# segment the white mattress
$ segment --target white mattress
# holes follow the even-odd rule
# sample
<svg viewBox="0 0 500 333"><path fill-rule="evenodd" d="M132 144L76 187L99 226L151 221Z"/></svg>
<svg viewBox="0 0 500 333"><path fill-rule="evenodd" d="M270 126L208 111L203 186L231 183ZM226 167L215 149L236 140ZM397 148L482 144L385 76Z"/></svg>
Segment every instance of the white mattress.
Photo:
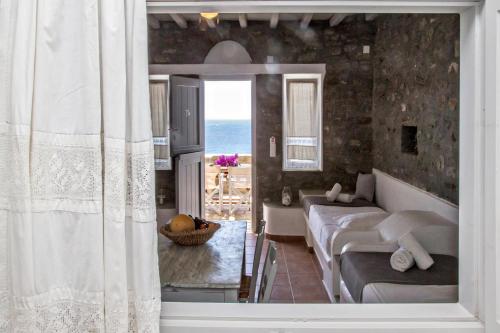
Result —
<svg viewBox="0 0 500 333"><path fill-rule="evenodd" d="M330 240L332 235L337 230L340 219L347 215L359 213L378 212L383 212L385 211L378 207L342 207L334 206L312 205L309 212L308 225L312 235L316 241L325 251L331 257Z"/></svg>
<svg viewBox="0 0 500 333"><path fill-rule="evenodd" d="M407 285L387 283L372 283L366 285L363 289L362 303L453 303L458 301L458 285ZM353 300L343 280L342 279L340 284L341 292L341 302L352 303Z"/></svg>

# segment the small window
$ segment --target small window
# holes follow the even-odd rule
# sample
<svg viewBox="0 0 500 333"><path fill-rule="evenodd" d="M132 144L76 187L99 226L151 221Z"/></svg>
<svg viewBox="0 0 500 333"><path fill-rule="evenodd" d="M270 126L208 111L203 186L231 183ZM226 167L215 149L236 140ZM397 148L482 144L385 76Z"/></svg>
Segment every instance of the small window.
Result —
<svg viewBox="0 0 500 333"><path fill-rule="evenodd" d="M322 171L322 93L321 74L285 74L283 77L283 170L288 171Z"/></svg>

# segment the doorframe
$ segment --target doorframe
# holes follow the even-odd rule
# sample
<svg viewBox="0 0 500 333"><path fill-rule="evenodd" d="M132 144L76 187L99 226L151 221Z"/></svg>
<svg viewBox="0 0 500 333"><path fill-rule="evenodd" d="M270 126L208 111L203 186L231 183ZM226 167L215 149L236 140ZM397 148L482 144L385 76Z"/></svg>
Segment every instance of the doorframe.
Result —
<svg viewBox="0 0 500 333"><path fill-rule="evenodd" d="M148 13L196 13L208 9L222 13L235 12L281 13L453 13L460 14L461 21L460 46L460 104L462 112L460 118L460 228L460 270L459 303L449 304L341 304L337 305L227 304L163 303L161 323L162 330L177 332L257 332L263 330L274 332L361 332L369 331L380 332L485 332L485 308L489 308L488 333L497 331L499 317L498 290L494 285L499 282L499 244L500 213L496 206L499 202L500 184L497 172L500 154L496 141L500 136L500 127L497 114L498 100L494 95L499 88L497 62L493 57L499 53L498 46L499 9L497 0L469 1L457 0L453 1L437 0L418 1L414 0L376 0L352 1L344 0L324 1L211 1L204 2L148 1ZM485 31L491 32L487 42L497 49L485 58ZM485 62L497 71L485 71ZM489 259L487 268L483 259L486 254ZM485 8L492 10L485 19ZM492 88L484 87L487 79ZM486 160L492 162L493 166L486 166ZM486 143L486 136L494 141ZM485 276L486 271L493 276Z"/></svg>
<svg viewBox="0 0 500 333"><path fill-rule="evenodd" d="M252 155L251 164L252 171L251 180L252 181L251 196L252 201L251 206L252 217L251 222L252 230L255 231L257 224L256 210L257 186L257 172L255 155L256 153L256 125L255 120L257 112L256 109L256 75L228 74L224 75L200 75L200 79L205 87L205 81L251 81L251 157Z"/></svg>

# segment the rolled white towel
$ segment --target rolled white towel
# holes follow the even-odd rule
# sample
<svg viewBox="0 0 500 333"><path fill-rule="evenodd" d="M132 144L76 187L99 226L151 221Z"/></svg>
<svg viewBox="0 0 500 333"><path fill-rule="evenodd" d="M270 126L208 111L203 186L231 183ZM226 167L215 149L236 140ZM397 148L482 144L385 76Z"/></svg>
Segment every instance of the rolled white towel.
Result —
<svg viewBox="0 0 500 333"><path fill-rule="evenodd" d="M404 248L401 247L393 253L390 259L390 263L392 268L397 271L402 272L404 272L412 267L415 263L415 261L412 255L409 251Z"/></svg>
<svg viewBox="0 0 500 333"><path fill-rule="evenodd" d="M342 186L338 183L336 183L332 188L331 190L326 192L326 196L328 201L333 202L336 200L338 195L341 191L342 190Z"/></svg>
<svg viewBox="0 0 500 333"><path fill-rule="evenodd" d="M434 263L434 261L427 251L425 250L410 232L408 232L399 239L398 242L400 246L408 250L412 255L419 269L426 270L431 267Z"/></svg>
<svg viewBox="0 0 500 333"><path fill-rule="evenodd" d="M339 193L336 199L338 202L347 203L351 203L354 198L354 196L350 194L344 193Z"/></svg>

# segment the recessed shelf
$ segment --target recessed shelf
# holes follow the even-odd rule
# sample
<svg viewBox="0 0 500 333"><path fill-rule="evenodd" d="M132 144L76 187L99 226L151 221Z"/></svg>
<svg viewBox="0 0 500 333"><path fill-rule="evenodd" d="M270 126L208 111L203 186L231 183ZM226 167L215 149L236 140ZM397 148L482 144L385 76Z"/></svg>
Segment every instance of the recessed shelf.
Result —
<svg viewBox="0 0 500 333"><path fill-rule="evenodd" d="M407 154L418 155L418 151L417 130L418 132L417 126L409 126L403 125L401 129L401 152Z"/></svg>

